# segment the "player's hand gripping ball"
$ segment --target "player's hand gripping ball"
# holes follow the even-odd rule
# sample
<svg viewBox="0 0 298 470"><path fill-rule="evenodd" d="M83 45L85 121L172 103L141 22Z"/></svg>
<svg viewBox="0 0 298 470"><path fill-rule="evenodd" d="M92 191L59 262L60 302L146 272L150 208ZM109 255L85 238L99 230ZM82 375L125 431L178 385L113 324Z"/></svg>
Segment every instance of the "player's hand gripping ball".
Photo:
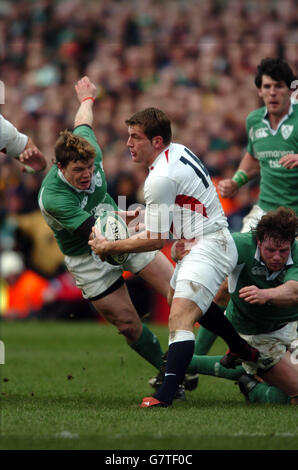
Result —
<svg viewBox="0 0 298 470"><path fill-rule="evenodd" d="M104 211L102 215L97 218L95 224L95 230L102 234L106 239L110 241L114 241L126 239L129 237L127 226L122 217L114 212L110 211ZM107 254L105 257L105 261L115 266L122 265L127 259L129 255L126 253L122 253L120 254Z"/></svg>

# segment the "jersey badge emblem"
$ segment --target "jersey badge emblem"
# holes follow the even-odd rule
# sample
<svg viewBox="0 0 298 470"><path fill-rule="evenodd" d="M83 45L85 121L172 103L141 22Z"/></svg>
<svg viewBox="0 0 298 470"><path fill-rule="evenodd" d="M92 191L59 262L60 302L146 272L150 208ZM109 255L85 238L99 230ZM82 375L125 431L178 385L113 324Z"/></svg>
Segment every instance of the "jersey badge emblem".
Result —
<svg viewBox="0 0 298 470"><path fill-rule="evenodd" d="M281 132L284 139L287 140L290 136L292 133L294 126L292 125L285 125L285 124L281 126Z"/></svg>

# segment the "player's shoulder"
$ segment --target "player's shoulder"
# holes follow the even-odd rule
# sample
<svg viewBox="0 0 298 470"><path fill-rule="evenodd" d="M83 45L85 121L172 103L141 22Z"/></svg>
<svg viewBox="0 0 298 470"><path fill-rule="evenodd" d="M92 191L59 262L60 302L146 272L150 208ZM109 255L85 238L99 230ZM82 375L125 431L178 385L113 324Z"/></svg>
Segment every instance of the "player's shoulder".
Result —
<svg viewBox="0 0 298 470"><path fill-rule="evenodd" d="M298 102L296 103L292 102L292 105L293 113L295 116L296 118L298 115Z"/></svg>
<svg viewBox="0 0 298 470"><path fill-rule="evenodd" d="M44 178L41 184L39 195L47 204L57 204L60 198L61 193L67 191L68 186L64 183L58 175L58 168L56 164L53 164L51 168L47 174Z"/></svg>
<svg viewBox="0 0 298 470"><path fill-rule="evenodd" d="M291 248L291 254L293 261L296 266L298 266L298 240L296 239L293 244Z"/></svg>
<svg viewBox="0 0 298 470"><path fill-rule="evenodd" d="M252 232L233 232L232 235L238 251L238 253L240 252L243 254L247 254L247 256L250 256L252 251L256 251L256 243Z"/></svg>
<svg viewBox="0 0 298 470"><path fill-rule="evenodd" d="M260 122L264 117L266 109L265 106L263 106L254 110L249 113L246 120L248 125L251 126L255 124Z"/></svg>

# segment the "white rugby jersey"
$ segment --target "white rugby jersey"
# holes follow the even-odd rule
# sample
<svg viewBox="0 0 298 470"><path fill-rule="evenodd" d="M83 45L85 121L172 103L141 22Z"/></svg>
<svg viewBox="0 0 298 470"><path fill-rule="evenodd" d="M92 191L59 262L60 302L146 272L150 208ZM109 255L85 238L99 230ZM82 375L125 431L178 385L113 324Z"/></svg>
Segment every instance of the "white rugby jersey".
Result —
<svg viewBox="0 0 298 470"><path fill-rule="evenodd" d="M24 134L20 133L13 125L0 114L0 152L5 154L11 157L18 157L19 155L24 149L28 141L28 137Z"/></svg>
<svg viewBox="0 0 298 470"><path fill-rule="evenodd" d="M182 144L171 143L155 160L149 169L149 173L144 186L144 194L146 203L145 220L146 229L155 233L172 233L174 238L184 238L189 239L215 232L228 225L214 185L211 180L207 170L198 157Z"/></svg>

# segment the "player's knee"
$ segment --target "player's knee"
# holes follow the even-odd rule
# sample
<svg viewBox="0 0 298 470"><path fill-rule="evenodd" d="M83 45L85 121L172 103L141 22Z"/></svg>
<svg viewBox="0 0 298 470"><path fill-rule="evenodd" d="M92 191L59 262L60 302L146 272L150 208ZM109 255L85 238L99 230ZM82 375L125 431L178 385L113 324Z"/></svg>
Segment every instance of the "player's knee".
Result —
<svg viewBox="0 0 298 470"><path fill-rule="evenodd" d="M129 322L131 323L127 323L119 325L118 324L118 328L119 334L123 335L126 339L128 343L136 342L139 337L142 330L142 327L141 322Z"/></svg>
<svg viewBox="0 0 298 470"><path fill-rule="evenodd" d="M228 290L228 283L227 278L221 285L214 299L214 301L217 305L221 306L225 306L228 304L230 297Z"/></svg>

